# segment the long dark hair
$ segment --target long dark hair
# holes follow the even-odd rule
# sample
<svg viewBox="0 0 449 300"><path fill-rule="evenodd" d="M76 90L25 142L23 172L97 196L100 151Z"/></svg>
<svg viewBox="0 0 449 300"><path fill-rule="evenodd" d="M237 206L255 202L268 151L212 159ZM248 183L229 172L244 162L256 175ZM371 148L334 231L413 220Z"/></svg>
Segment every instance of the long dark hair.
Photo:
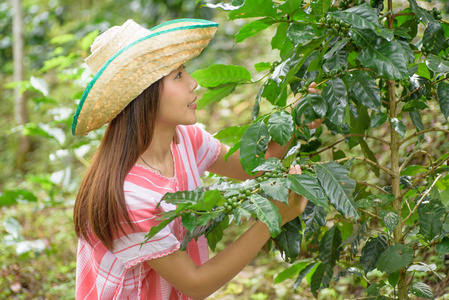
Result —
<svg viewBox="0 0 449 300"><path fill-rule="evenodd" d="M121 222L125 221L133 229L125 201L123 187L125 178L138 159L149 146L152 140L159 106L160 92L162 88L162 78L151 85L137 97L116 117L110 123L82 182L76 198L73 215L76 234L92 244L92 233L111 251L113 247L113 240L122 233L126 235Z"/></svg>

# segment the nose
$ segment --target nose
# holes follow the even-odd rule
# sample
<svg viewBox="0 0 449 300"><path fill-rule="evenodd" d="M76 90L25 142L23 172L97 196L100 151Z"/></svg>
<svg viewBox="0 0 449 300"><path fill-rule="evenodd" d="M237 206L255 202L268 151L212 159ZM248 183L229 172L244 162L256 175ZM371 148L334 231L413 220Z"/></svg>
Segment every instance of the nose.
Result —
<svg viewBox="0 0 449 300"><path fill-rule="evenodd" d="M189 83L192 89L193 92L198 86L198 83L197 82L194 78L190 76L190 74L188 75L190 79L190 83Z"/></svg>

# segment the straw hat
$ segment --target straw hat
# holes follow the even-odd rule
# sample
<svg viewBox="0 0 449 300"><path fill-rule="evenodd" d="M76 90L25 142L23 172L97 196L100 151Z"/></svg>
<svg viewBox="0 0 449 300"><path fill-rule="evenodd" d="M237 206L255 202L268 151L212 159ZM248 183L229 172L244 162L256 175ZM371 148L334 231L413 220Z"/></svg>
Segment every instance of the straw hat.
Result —
<svg viewBox="0 0 449 300"><path fill-rule="evenodd" d="M187 61L199 55L215 34L218 24L210 21L197 19L179 19L163 23L149 30L142 27L132 20L128 20L121 26L114 26L97 37L91 47L92 54L85 60L94 75L84 92L75 114L72 126L72 135L85 135L89 132L100 127L113 119L134 99L150 85L179 67Z"/></svg>

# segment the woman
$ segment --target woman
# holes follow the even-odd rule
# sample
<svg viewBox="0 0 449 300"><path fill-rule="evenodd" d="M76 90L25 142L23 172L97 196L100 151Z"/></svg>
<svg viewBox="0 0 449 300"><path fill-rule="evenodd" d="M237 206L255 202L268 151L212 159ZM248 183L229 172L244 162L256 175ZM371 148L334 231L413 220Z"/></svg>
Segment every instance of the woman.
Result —
<svg viewBox="0 0 449 300"><path fill-rule="evenodd" d="M200 184L200 176L206 170L221 175L243 180L251 177L242 169L237 152L225 160L225 155L229 149L196 125L196 82L185 70L183 64L199 54L213 36L218 24L204 20L183 19L167 22L148 30L130 20L121 26L114 27L99 36L91 46L92 54L85 60L95 76L86 89L77 110L72 128L75 135L83 135L109 122L106 132L81 185L75 204L74 215L75 230L79 238L76 299L204 299L231 279L250 262L270 237L268 227L258 220L237 240L209 261L207 240L203 237L189 243L185 252L178 249L186 231L179 220L174 221L147 242L141 245L152 226L159 224L156 214L170 210L175 206L163 202L157 206L164 193L196 189ZM307 202L303 197L290 193L289 206L273 200L278 208L284 224L302 213ZM287 149L273 142L269 145L266 157L283 157ZM290 169L291 174L301 173L298 165Z"/></svg>

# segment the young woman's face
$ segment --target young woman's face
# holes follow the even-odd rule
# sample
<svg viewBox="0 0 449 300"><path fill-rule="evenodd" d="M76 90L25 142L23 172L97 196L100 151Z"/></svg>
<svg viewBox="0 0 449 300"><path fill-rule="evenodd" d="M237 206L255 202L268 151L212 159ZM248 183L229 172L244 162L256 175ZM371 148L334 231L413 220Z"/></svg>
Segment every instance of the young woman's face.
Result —
<svg viewBox="0 0 449 300"><path fill-rule="evenodd" d="M160 96L160 103L158 119L158 124L173 125L189 125L197 123L197 119L195 111L197 107L196 102L197 97L194 91L198 85L196 81L188 74L183 65L163 78L162 85L162 90Z"/></svg>

